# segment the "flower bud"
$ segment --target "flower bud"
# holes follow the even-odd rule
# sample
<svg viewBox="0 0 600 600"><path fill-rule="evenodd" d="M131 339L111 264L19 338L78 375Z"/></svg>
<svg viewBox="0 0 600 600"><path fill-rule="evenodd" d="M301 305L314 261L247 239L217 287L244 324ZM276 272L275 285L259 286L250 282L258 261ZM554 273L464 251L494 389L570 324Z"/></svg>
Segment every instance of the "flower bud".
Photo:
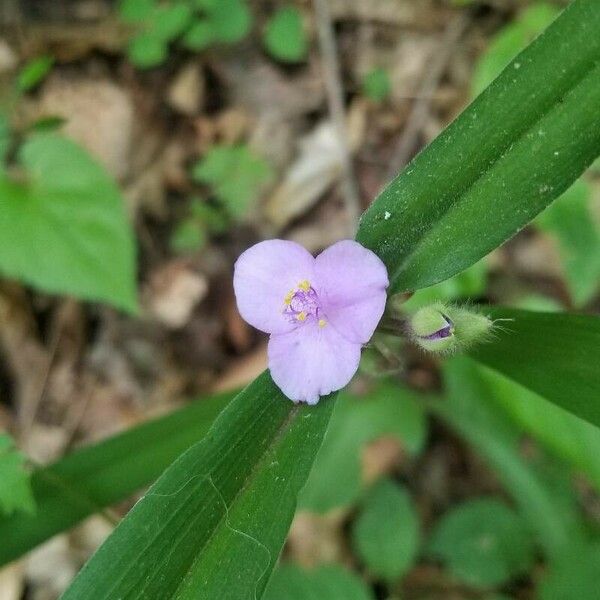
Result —
<svg viewBox="0 0 600 600"><path fill-rule="evenodd" d="M409 320L412 340L423 349L430 352L439 353L450 353L464 348L478 341L484 341L490 334L493 324L490 318L471 309L438 303L421 308Z"/></svg>

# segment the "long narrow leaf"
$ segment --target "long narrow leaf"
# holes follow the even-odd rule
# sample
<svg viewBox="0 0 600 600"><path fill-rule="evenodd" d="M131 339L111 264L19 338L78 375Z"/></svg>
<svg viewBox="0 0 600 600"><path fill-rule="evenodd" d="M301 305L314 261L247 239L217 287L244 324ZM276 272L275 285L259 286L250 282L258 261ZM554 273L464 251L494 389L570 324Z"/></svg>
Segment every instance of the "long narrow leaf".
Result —
<svg viewBox="0 0 600 600"><path fill-rule="evenodd" d="M79 574L64 595L62 600L162 599L251 600L260 597L278 557L294 513L297 493L304 483L321 442L333 407L333 398L323 398L317 407L296 406L282 395L265 372L235 398L215 422L205 439L192 447L171 466L127 516Z"/></svg>
<svg viewBox="0 0 600 600"><path fill-rule="evenodd" d="M600 153L600 128L597 123L600 102L600 3L596 0L575 0L548 30L511 62L498 78L427 148L381 194L362 219L358 240L376 252L388 266L394 291L412 290L431 285L464 270L513 235L567 188Z"/></svg>
<svg viewBox="0 0 600 600"><path fill-rule="evenodd" d="M470 353L476 360L502 373L554 403L595 425L600 427L600 317L585 315L534 312L496 307L490 312L494 318L507 319L496 332L497 339L490 343L477 345Z"/></svg>
<svg viewBox="0 0 600 600"><path fill-rule="evenodd" d="M560 500L520 455L518 443L519 439L518 431L490 400L495 391L481 375L475 363L467 358L459 357L447 363L445 370L445 379L449 395L442 400L430 402L430 406L436 414L465 439L486 461L495 472L524 515L548 557L559 556L582 535L581 528L573 511L566 508Z"/></svg>
<svg viewBox="0 0 600 600"><path fill-rule="evenodd" d="M92 446L86 447L71 454L52 465L36 470L32 476L32 487L37 509L34 514L15 513L11 516L0 517L0 566L16 558L52 536L73 526L88 516L128 497L136 491L155 480L168 465L184 451L204 436L217 415L233 395L229 393L203 399L161 418L143 424Z"/></svg>

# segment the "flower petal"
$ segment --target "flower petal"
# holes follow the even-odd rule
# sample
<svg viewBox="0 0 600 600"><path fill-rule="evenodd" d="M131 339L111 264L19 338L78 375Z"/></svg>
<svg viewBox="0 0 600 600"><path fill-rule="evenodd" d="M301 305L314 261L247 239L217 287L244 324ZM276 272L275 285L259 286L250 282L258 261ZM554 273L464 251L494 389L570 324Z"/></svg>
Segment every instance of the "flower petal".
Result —
<svg viewBox="0 0 600 600"><path fill-rule="evenodd" d="M305 402L316 405L320 397L342 388L348 383L357 370L360 360L361 344L351 343L330 326L321 327L315 322L304 324L291 332L270 336L268 347L269 366L272 378L286 396L295 402Z"/></svg>
<svg viewBox="0 0 600 600"><path fill-rule="evenodd" d="M233 283L238 309L242 317L250 324L258 329L268 333L282 333L293 329L298 326L282 314L285 296L303 280L312 280L314 272L314 258L308 251L298 244L284 240L268 240L256 244L241 254L235 264Z"/></svg>
<svg viewBox="0 0 600 600"><path fill-rule="evenodd" d="M345 240L334 244L316 257L315 266L315 282L322 308L329 322L348 340L357 343L366 343L371 337L383 314L386 301L386 289L389 283L386 267L376 254L354 241Z"/></svg>

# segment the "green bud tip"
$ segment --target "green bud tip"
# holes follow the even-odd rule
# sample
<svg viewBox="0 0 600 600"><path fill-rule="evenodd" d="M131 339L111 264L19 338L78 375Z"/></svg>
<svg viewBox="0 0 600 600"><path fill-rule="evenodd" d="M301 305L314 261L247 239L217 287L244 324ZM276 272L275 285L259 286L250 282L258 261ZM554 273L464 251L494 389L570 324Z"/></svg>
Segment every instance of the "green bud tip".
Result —
<svg viewBox="0 0 600 600"><path fill-rule="evenodd" d="M447 354L462 350L474 343L488 340L493 327L493 321L488 317L477 312L470 308L435 303L435 304L421 308L412 316L409 322L412 340L421 348L429 352Z"/></svg>

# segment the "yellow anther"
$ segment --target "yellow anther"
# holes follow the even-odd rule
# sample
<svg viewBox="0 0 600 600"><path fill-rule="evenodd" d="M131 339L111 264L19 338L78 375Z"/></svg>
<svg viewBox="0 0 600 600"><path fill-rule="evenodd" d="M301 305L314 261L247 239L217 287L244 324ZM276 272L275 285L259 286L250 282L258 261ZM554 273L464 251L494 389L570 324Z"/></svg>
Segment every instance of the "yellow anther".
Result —
<svg viewBox="0 0 600 600"><path fill-rule="evenodd" d="M297 320L302 321L302 322L306 320L307 316L307 313L303 311L296 316Z"/></svg>
<svg viewBox="0 0 600 600"><path fill-rule="evenodd" d="M284 298L284 304L288 305L291 304L292 299L294 295L294 290L291 290Z"/></svg>
<svg viewBox="0 0 600 600"><path fill-rule="evenodd" d="M303 280L298 284L298 288L306 292L307 290L308 292L311 286L310 282L307 280Z"/></svg>
<svg viewBox="0 0 600 600"><path fill-rule="evenodd" d="M318 323L318 324L320 328L324 328L326 326L327 322L325 319L320 319Z"/></svg>

